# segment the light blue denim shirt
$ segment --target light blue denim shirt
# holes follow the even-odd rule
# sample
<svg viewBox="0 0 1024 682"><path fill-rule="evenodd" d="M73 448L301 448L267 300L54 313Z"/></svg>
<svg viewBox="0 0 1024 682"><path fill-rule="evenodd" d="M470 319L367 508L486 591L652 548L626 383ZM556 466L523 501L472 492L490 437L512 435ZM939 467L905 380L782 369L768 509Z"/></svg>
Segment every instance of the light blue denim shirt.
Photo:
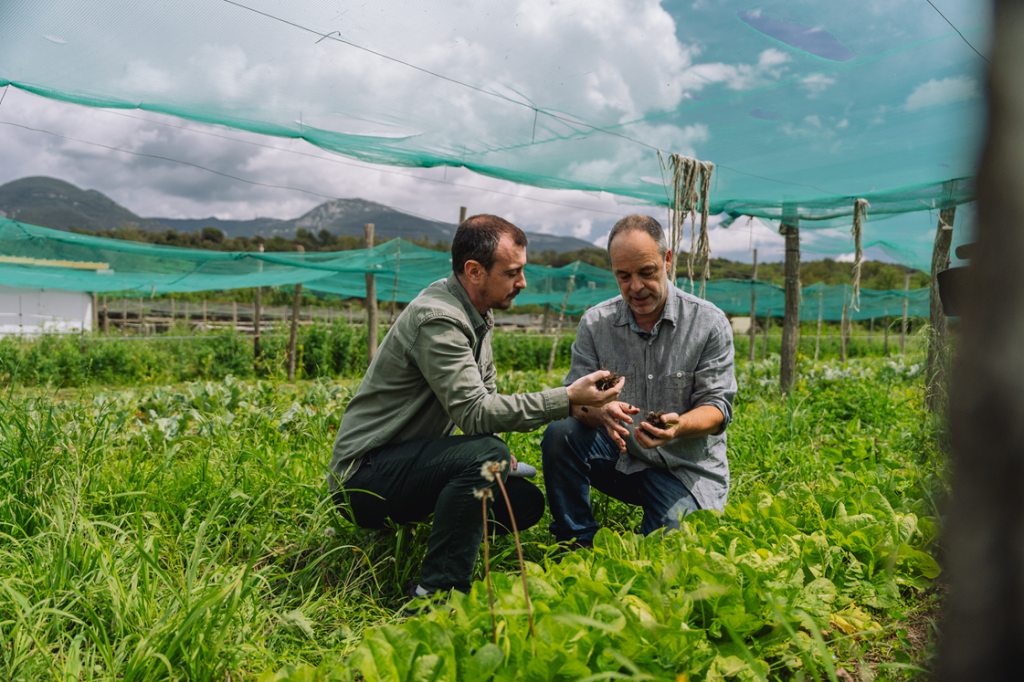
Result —
<svg viewBox="0 0 1024 682"><path fill-rule="evenodd" d="M652 467L667 468L689 489L704 509L723 509L727 501L729 486L726 428L732 419L732 404L737 388L734 372L734 351L731 327L724 313L712 304L669 285L669 291L661 318L650 333L643 331L636 323L628 304L619 296L595 306L583 315L572 350L572 364L565 386L599 368L617 372L627 379L619 399L640 408L643 412L633 417L634 425L625 425L631 430L644 419L647 411L662 411L682 414L702 405L711 405L721 410L725 420L718 434L697 438L677 438L663 446L648 450L641 447L631 434L626 440L627 451L620 456L615 469L628 474Z"/></svg>

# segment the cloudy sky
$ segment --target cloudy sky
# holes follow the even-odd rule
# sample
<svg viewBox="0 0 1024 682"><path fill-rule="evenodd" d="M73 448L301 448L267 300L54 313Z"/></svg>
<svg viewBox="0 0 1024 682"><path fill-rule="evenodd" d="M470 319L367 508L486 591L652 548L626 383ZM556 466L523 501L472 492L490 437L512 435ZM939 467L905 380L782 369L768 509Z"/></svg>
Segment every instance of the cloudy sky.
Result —
<svg viewBox="0 0 1024 682"><path fill-rule="evenodd" d="M0 165L0 184L28 176L53 176L85 189L96 189L136 213L145 217L247 219L259 216L293 219L329 198L362 198L435 220L456 222L460 205L472 212L492 212L508 218L526 230L571 236L601 244L616 219L634 212L649 212L665 224L665 208L620 204L613 195L536 188L481 176L464 169L423 169L373 165L324 151L299 140L273 138L220 127L208 126L148 112L95 109L50 100L8 87L0 112L0 124L0 145L8 162ZM727 230L711 229L713 254L748 262L755 247L760 261L783 258L783 239L765 223L743 219ZM239 179L216 175L213 170Z"/></svg>
<svg viewBox="0 0 1024 682"><path fill-rule="evenodd" d="M44 3L18 13L0 13L0 75L26 89L8 88L0 110L0 183L31 175L47 175L102 192L141 216L183 218L296 217L329 198L363 198L429 218L455 222L460 207L503 215L527 230L569 235L599 244L617 218L639 210L665 221L665 210L639 203L665 196L659 153L679 153L717 163L712 192L739 213L777 206L787 196L848 212L849 199L911 186L929 186L971 174L980 98L977 55L932 8L914 2L806 3L789 19L747 9L746 0L646 0L473 2L461 0L284 3L272 0L148 4L143 12L125 11L131 3L110 0L96 5L54 8ZM740 219L724 230L712 219L711 244L713 255L748 261L756 247L761 261L781 259L783 241L768 223ZM456 168L375 166L313 147L298 136L375 161L468 164L542 185L603 188L636 198L631 201L600 192L542 189L501 181ZM93 109L42 99L25 91L42 88L74 100L85 96L147 109ZM290 136L272 137L185 121L154 112L186 112L198 120L219 120ZM845 257L849 227L830 239L828 254ZM952 19L968 28L985 23L969 8L959 8ZM823 242L808 229L803 248L808 259ZM887 234L903 228L887 222Z"/></svg>

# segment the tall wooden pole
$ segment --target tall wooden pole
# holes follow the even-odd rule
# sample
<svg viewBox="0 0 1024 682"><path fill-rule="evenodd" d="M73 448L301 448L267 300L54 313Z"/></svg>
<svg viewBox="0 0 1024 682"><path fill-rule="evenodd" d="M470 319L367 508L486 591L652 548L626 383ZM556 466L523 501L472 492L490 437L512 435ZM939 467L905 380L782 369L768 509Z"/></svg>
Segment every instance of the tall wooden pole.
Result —
<svg viewBox="0 0 1024 682"><path fill-rule="evenodd" d="M144 305L144 299L140 295L139 300L138 312L140 329L144 335L148 335L148 329L145 322Z"/></svg>
<svg viewBox="0 0 1024 682"><path fill-rule="evenodd" d="M1024 611L1024 534L1024 330L1024 286L1019 267L1024 258L1024 233L1018 224L1024 211L1024 5L1019 0L996 1L988 82L987 137L977 178L977 252L971 259L950 403L952 491L945 506L946 520L943 536L944 579L951 586L945 604L937 672L938 682L965 682L969 680L1013 680L1020 674L1020 656L1024 649L1024 632L1019 615Z"/></svg>
<svg viewBox="0 0 1024 682"><path fill-rule="evenodd" d="M845 363L847 359L846 351L847 343L847 336L846 331L847 325L848 305L845 299L845 293L842 313L840 331L840 358L841 362Z"/></svg>
<svg viewBox="0 0 1024 682"><path fill-rule="evenodd" d="M937 274L949 267L954 218L956 206L940 211L932 258L930 292L930 329L927 362L927 385L926 404L928 409L934 411L940 406L945 384L946 366L948 361L947 344L947 319L942 307L938 289Z"/></svg>
<svg viewBox="0 0 1024 682"><path fill-rule="evenodd" d="M823 292L819 291L819 306L817 322L817 329L814 360L817 361L819 358L820 345L823 316Z"/></svg>
<svg viewBox="0 0 1024 682"><path fill-rule="evenodd" d="M260 334L261 330L262 286L256 286L254 294L253 329L254 333L254 359L255 367L257 374L261 369L262 355ZM264 246L261 242L258 246L258 252L264 253ZM258 264L258 271L262 274L262 259Z"/></svg>
<svg viewBox="0 0 1024 682"><path fill-rule="evenodd" d="M98 297L97 293L92 293L92 327L91 331L95 334L99 329L99 320Z"/></svg>
<svg viewBox="0 0 1024 682"><path fill-rule="evenodd" d="M372 272L365 275L366 291L367 335L367 359L369 363L375 356L378 344L378 311L375 276ZM364 227L364 249L370 249L374 248L374 223L366 223Z"/></svg>
<svg viewBox="0 0 1024 682"><path fill-rule="evenodd" d="M288 369L288 381L294 381L296 368L297 340L297 333L299 320L301 300L302 283L296 283L293 302L289 342ZM297 245L297 251L301 253L306 249L301 245Z"/></svg>
<svg viewBox="0 0 1024 682"><path fill-rule="evenodd" d="M889 354L889 339L890 323L889 316L885 314L884 319L884 339L883 354L888 357Z"/></svg>
<svg viewBox="0 0 1024 682"><path fill-rule="evenodd" d="M750 318L749 341L749 361L754 363L756 350L756 285L758 273L757 249L753 249L753 269L751 291L751 305Z"/></svg>
<svg viewBox="0 0 1024 682"><path fill-rule="evenodd" d="M799 222L795 204L786 204L783 208L783 217L780 230L785 237L785 301L780 368L780 387L783 393L788 393L794 383L796 375L796 362L799 328L800 266Z"/></svg>
<svg viewBox="0 0 1024 682"><path fill-rule="evenodd" d="M552 372L555 361L559 334L561 329L568 300L573 288L575 277L575 273L570 276L566 293L562 303L557 325L555 331L552 344L552 348L549 360L548 373Z"/></svg>
<svg viewBox="0 0 1024 682"><path fill-rule="evenodd" d="M102 299L102 310L103 314L102 321L102 330L104 336L109 336L110 330L110 323L109 312L107 306L107 297L104 295Z"/></svg>
<svg viewBox="0 0 1024 682"><path fill-rule="evenodd" d="M905 276L904 289L903 309L901 329L900 345L902 354L906 354L906 342L908 323L908 299L906 294L909 290L910 276L908 272Z"/></svg>
<svg viewBox="0 0 1024 682"><path fill-rule="evenodd" d="M770 330L771 320L771 309L768 308L763 329L762 347L761 354L761 359L763 362L766 358L768 343L768 335Z"/></svg>
<svg viewBox="0 0 1024 682"><path fill-rule="evenodd" d="M460 210L459 225L465 222L467 213L467 207L461 205Z"/></svg>

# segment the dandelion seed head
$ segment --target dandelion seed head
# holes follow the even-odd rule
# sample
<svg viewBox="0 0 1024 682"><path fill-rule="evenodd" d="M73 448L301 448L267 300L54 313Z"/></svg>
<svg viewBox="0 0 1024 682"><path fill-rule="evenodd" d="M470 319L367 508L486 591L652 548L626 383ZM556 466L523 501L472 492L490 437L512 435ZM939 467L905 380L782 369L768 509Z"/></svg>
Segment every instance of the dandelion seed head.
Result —
<svg viewBox="0 0 1024 682"><path fill-rule="evenodd" d="M495 481L495 477L505 469L506 462L487 461L482 465L480 473L483 478L488 481L491 482Z"/></svg>
<svg viewBox="0 0 1024 682"><path fill-rule="evenodd" d="M493 499L493 491L489 488L483 488L479 489L475 489L473 492L474 497L478 499Z"/></svg>

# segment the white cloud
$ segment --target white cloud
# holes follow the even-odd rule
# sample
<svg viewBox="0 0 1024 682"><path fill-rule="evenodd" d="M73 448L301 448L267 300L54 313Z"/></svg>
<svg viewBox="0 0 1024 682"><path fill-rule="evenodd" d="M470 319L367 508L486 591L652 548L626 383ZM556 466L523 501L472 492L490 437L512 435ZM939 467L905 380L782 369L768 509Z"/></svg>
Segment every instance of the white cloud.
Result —
<svg viewBox="0 0 1024 682"><path fill-rule="evenodd" d="M856 256L855 252L854 252L837 255L834 259L838 262L854 262Z"/></svg>
<svg viewBox="0 0 1024 682"><path fill-rule="evenodd" d="M786 70L785 64L791 60L790 56L782 51L771 48L760 53L757 64L728 64L720 62L697 64L686 70L681 77L687 90L700 90L709 83L722 83L734 90L746 90L761 86L781 78Z"/></svg>
<svg viewBox="0 0 1024 682"><path fill-rule="evenodd" d="M801 86L811 92L812 96L820 93L838 81L834 78L823 74L813 74L801 80Z"/></svg>
<svg viewBox="0 0 1024 682"><path fill-rule="evenodd" d="M572 228L572 233L574 237L584 239L590 235L593 228L593 220L589 219L582 219L578 225Z"/></svg>
<svg viewBox="0 0 1024 682"><path fill-rule="evenodd" d="M905 111L913 111L928 107L957 102L975 98L980 96L979 84L976 79L965 76L957 76L939 80L932 79L916 87L908 97L904 105Z"/></svg>

